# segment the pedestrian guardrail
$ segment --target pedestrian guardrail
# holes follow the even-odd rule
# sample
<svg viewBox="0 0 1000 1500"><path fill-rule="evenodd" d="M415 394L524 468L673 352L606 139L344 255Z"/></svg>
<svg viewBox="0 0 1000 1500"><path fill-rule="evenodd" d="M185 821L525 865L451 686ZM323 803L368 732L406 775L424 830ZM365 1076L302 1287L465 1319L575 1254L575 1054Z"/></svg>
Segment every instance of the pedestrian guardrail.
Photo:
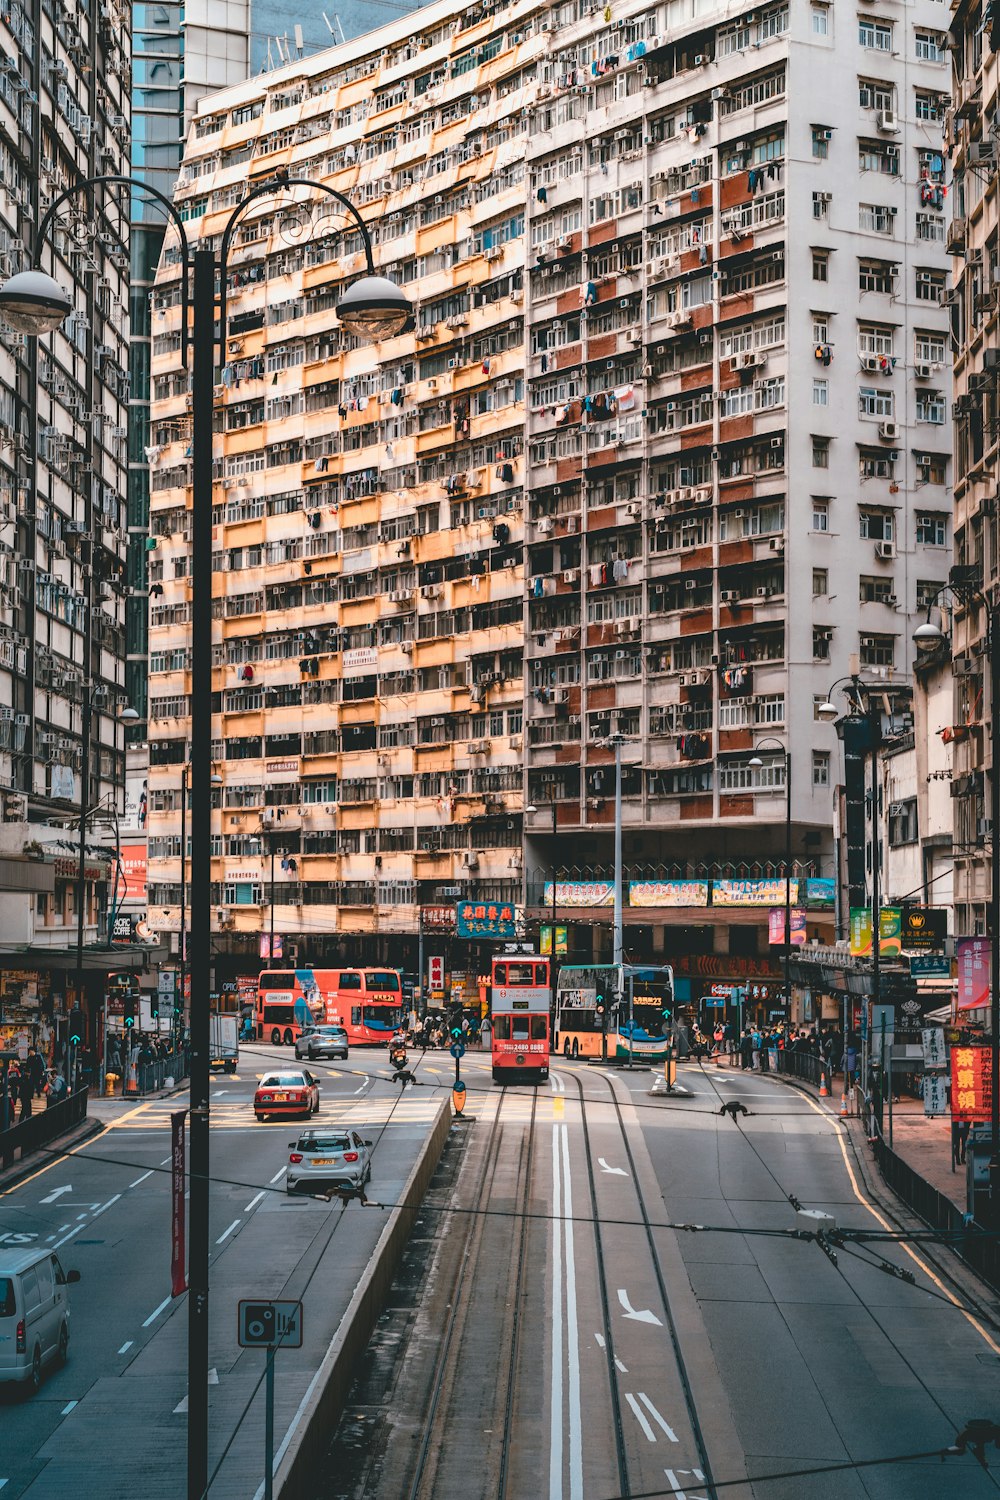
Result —
<svg viewBox="0 0 1000 1500"><path fill-rule="evenodd" d="M83 1087L57 1104L41 1108L29 1117L0 1132L0 1167L4 1168L47 1145L86 1118L89 1088Z"/></svg>
<svg viewBox="0 0 1000 1500"><path fill-rule="evenodd" d="M828 1083L831 1075L829 1066L824 1059L815 1054L790 1050L779 1050L777 1054L778 1062L778 1072L801 1078L817 1087L821 1085L821 1075L826 1071Z"/></svg>

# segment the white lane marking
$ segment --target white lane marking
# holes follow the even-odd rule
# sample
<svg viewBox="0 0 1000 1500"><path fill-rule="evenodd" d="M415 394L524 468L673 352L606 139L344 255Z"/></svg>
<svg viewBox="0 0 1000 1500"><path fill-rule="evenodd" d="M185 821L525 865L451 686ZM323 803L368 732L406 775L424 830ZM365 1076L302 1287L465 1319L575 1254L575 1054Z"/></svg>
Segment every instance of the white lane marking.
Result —
<svg viewBox="0 0 1000 1500"><path fill-rule="evenodd" d="M615 1357L614 1363L619 1372L624 1373L628 1373L627 1369L618 1357Z"/></svg>
<svg viewBox="0 0 1000 1500"><path fill-rule="evenodd" d="M170 1164L172 1159L170 1156L162 1161L159 1165L164 1166Z"/></svg>
<svg viewBox="0 0 1000 1500"><path fill-rule="evenodd" d="M560 1074L554 1072L550 1074L550 1084L554 1093L561 1094L565 1092L565 1087L564 1082Z"/></svg>
<svg viewBox="0 0 1000 1500"><path fill-rule="evenodd" d="M266 1197L266 1191L263 1190L257 1194L246 1207L244 1211L246 1213L251 1212L257 1204L261 1202Z"/></svg>
<svg viewBox="0 0 1000 1500"><path fill-rule="evenodd" d="M152 1168L134 1181L128 1185L129 1189L134 1188L153 1175L153 1169Z"/></svg>
<svg viewBox="0 0 1000 1500"><path fill-rule="evenodd" d="M219 1098L223 1096L230 1091L227 1090L215 1090L212 1096L214 1098Z"/></svg>
<svg viewBox="0 0 1000 1500"><path fill-rule="evenodd" d="M599 1333L595 1333L595 1339L598 1344L602 1349L606 1347L606 1342L603 1336Z"/></svg>
<svg viewBox="0 0 1000 1500"><path fill-rule="evenodd" d="M0 1481L0 1489L6 1486L9 1482L7 1478L2 1478Z"/></svg>
<svg viewBox="0 0 1000 1500"><path fill-rule="evenodd" d="M286 1173L287 1167L283 1166L270 1180L270 1184L276 1184Z"/></svg>
<svg viewBox="0 0 1000 1500"><path fill-rule="evenodd" d="M353 1091L353 1095L360 1094L368 1085L369 1080L365 1080L357 1089Z"/></svg>
<svg viewBox="0 0 1000 1500"><path fill-rule="evenodd" d="M70 1413L79 1402L76 1400L70 1400L67 1404L61 1411L61 1415L66 1415Z"/></svg>
<svg viewBox="0 0 1000 1500"><path fill-rule="evenodd" d="M628 1174L625 1169L609 1166L605 1158L598 1158L598 1163L604 1173L615 1175L627 1176Z"/></svg>
<svg viewBox="0 0 1000 1500"><path fill-rule="evenodd" d="M96 1218L109 1208L122 1197L120 1193L115 1195L104 1204L96 1208L93 1217Z"/></svg>
<svg viewBox="0 0 1000 1500"><path fill-rule="evenodd" d="M633 1310L626 1289L619 1289L617 1295L624 1312L625 1317L633 1320L651 1324L658 1326L662 1326L661 1320L650 1310Z"/></svg>
<svg viewBox="0 0 1000 1500"><path fill-rule="evenodd" d="M118 1352L119 1355L125 1354L132 1346L133 1342L132 1340L128 1340L121 1347Z"/></svg>
<svg viewBox="0 0 1000 1500"><path fill-rule="evenodd" d="M567 1351L569 1359L570 1500L583 1500L581 1378L575 1266L575 1241L573 1219L572 1188L567 1127L562 1124L563 1184L566 1222L565 1226L567 1318Z"/></svg>
<svg viewBox="0 0 1000 1500"><path fill-rule="evenodd" d="M637 1397L644 1405L654 1420L660 1427L671 1442L677 1443L678 1439L675 1433L658 1411L645 1393L640 1392Z"/></svg>
<svg viewBox="0 0 1000 1500"><path fill-rule="evenodd" d="M186 1394L173 1410L173 1414L180 1414L186 1412L188 1408L188 1398Z"/></svg>
<svg viewBox="0 0 1000 1500"><path fill-rule="evenodd" d="M217 1239L216 1244L222 1244L239 1226L242 1220L238 1219L231 1223L221 1236Z"/></svg>
<svg viewBox="0 0 1000 1500"><path fill-rule="evenodd" d="M219 1379L218 1372L216 1367L211 1367L208 1372L207 1381L208 1385L219 1385Z"/></svg>
<svg viewBox="0 0 1000 1500"><path fill-rule="evenodd" d="M72 1192L72 1185L65 1185L54 1189L45 1197L39 1201L43 1204L50 1204L56 1201L63 1194Z"/></svg>
<svg viewBox="0 0 1000 1500"><path fill-rule="evenodd" d="M635 1417L648 1441L655 1442L656 1436L640 1408L635 1396L630 1393L626 1393L626 1401L632 1410Z"/></svg>
<svg viewBox="0 0 1000 1500"><path fill-rule="evenodd" d="M562 1227L559 1216L561 1189L559 1144L558 1134L560 1127L554 1125L552 1135L553 1169L553 1203L555 1211L553 1222L552 1314L552 1356L550 1402L550 1435L549 1490L550 1500L563 1500L563 1384L562 1380L563 1336L562 1275Z"/></svg>
<svg viewBox="0 0 1000 1500"><path fill-rule="evenodd" d="M83 1226L82 1223L76 1225L66 1234L56 1241L53 1248L57 1249L77 1234L79 1233Z"/></svg>
<svg viewBox="0 0 1000 1500"><path fill-rule="evenodd" d="M140 1325L145 1328L151 1325L170 1304L172 1300L172 1295L168 1295L147 1319Z"/></svg>
<svg viewBox="0 0 1000 1500"><path fill-rule="evenodd" d="M666 1468L664 1472L670 1484L674 1494L674 1500L707 1500L706 1496L689 1495L681 1487L681 1481L677 1478L677 1474L690 1474L697 1483L704 1481L704 1473L699 1469L675 1471Z"/></svg>

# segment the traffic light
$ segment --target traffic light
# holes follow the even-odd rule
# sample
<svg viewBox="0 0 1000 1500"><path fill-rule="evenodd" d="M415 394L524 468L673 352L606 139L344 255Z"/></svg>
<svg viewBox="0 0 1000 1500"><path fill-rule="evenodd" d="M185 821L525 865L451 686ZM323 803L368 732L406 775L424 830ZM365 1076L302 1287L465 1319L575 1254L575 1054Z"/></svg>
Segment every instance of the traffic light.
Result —
<svg viewBox="0 0 1000 1500"><path fill-rule="evenodd" d="M136 1020L136 1000L135 995L131 992L127 992L124 998L124 1024L126 1028L134 1028Z"/></svg>
<svg viewBox="0 0 1000 1500"><path fill-rule="evenodd" d="M673 1011L669 1008L664 1008L661 1013L663 1018L668 1021L670 1020Z"/></svg>
<svg viewBox="0 0 1000 1500"><path fill-rule="evenodd" d="M69 1024L69 1043L73 1046L80 1046L83 1040L84 1026L84 1014L82 1008L75 1007L70 1011Z"/></svg>
<svg viewBox="0 0 1000 1500"><path fill-rule="evenodd" d="M159 1016L159 996L158 991L152 991L150 995L150 1011L152 1020L158 1020Z"/></svg>
<svg viewBox="0 0 1000 1500"><path fill-rule="evenodd" d="M452 1016L450 1023L450 1035L453 1040L461 1040L463 1036L462 1026L461 1022L462 1018L460 1011L455 1011Z"/></svg>

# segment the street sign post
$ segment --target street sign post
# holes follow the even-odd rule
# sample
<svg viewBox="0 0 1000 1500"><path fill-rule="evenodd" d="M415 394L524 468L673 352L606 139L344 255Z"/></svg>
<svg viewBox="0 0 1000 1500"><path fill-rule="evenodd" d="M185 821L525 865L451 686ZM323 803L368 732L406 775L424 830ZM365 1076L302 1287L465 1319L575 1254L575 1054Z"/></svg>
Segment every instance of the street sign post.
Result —
<svg viewBox="0 0 1000 1500"><path fill-rule="evenodd" d="M297 1348L302 1346L302 1301L275 1301L241 1300L238 1305L238 1341L241 1347L261 1347L266 1349L265 1392L265 1457L264 1500L273 1500L274 1426L274 1365L278 1347Z"/></svg>

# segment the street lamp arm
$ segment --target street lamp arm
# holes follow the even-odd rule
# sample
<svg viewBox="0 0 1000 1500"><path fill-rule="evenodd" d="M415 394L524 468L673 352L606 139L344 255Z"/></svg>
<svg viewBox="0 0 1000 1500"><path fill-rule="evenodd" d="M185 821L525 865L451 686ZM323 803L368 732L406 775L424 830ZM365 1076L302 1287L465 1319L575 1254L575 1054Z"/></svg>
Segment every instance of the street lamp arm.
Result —
<svg viewBox="0 0 1000 1500"><path fill-rule="evenodd" d="M119 185L139 189L154 198L164 209L178 231L182 248L181 359L186 368L188 348L188 315L190 302L189 275L190 251L185 225L172 201L157 188L139 178L115 174L106 174L81 179L60 192L48 206L38 226L32 263L34 269L40 269L41 251L58 210L72 197L84 190L103 185Z"/></svg>
<svg viewBox="0 0 1000 1500"><path fill-rule="evenodd" d="M300 186L319 191L334 199L345 211L361 235L369 275L375 274L370 235L364 220L351 200L343 193L321 182L278 175L258 185L234 208L227 221L221 239L219 253L220 287L219 347L223 351L227 321L227 288L228 258L234 232L242 216L251 204L263 197L274 196L281 190Z"/></svg>

